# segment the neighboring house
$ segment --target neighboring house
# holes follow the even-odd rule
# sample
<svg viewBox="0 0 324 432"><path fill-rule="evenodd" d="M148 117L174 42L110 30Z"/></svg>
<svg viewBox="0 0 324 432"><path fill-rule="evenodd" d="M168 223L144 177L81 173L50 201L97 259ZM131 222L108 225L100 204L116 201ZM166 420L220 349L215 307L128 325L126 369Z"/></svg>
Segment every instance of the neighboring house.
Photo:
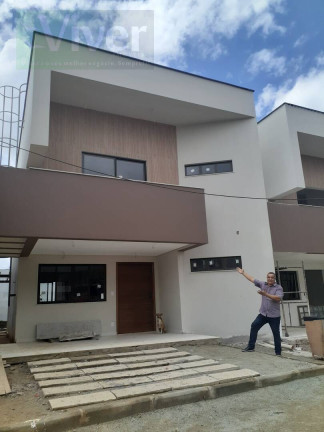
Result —
<svg viewBox="0 0 324 432"><path fill-rule="evenodd" d="M298 326L303 324L302 318L309 313L318 316L324 316L324 130L324 113L285 103L278 108L258 123L259 135L262 152L264 174L267 198L277 200L268 204L270 224L275 264L280 269L280 278L286 292L284 299L286 316L288 325Z"/></svg>
<svg viewBox="0 0 324 432"><path fill-rule="evenodd" d="M242 266L250 273L261 279L274 267L266 199L243 199L234 197L265 197L264 183L253 96L250 90L117 55L41 34L35 32L18 163L18 168L0 168L0 182L7 187L1 190L0 236L17 249L12 255L11 301L8 326L11 339L21 342L35 340L37 324L101 320L102 335L155 331L155 313L161 311L168 331L223 336L248 334L251 320L257 312L260 302L256 289L235 271L236 266ZM96 68L60 67L60 51L70 58L76 53L78 60L109 66ZM48 47L60 44L59 53L53 52Z"/></svg>

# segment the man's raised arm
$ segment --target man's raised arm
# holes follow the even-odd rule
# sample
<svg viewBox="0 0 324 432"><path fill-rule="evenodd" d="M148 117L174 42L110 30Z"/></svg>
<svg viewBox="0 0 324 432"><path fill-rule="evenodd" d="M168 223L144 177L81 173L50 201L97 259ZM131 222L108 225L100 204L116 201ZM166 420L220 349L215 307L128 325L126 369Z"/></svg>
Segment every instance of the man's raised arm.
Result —
<svg viewBox="0 0 324 432"><path fill-rule="evenodd" d="M254 283L255 278L246 273L244 270L238 267L236 269L238 273L242 274L244 277L252 283Z"/></svg>

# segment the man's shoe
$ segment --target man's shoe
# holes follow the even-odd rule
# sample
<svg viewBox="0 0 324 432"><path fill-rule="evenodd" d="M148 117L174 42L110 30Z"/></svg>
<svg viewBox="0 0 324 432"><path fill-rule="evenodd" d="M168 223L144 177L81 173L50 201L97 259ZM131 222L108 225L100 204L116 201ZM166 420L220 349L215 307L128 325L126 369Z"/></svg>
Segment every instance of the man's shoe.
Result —
<svg viewBox="0 0 324 432"><path fill-rule="evenodd" d="M250 348L247 346L246 348L242 349L242 352L254 352L255 350Z"/></svg>
<svg viewBox="0 0 324 432"><path fill-rule="evenodd" d="M276 354L278 353L274 354L279 357L283 357L282 356L281 354Z"/></svg>

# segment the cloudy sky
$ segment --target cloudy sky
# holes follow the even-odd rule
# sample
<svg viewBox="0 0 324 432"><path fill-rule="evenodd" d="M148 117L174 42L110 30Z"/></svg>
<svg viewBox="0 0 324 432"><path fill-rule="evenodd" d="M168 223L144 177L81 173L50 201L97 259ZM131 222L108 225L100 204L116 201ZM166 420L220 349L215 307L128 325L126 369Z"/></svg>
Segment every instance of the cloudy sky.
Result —
<svg viewBox="0 0 324 432"><path fill-rule="evenodd" d="M20 52L29 53L33 29L69 39L74 39L106 49L149 59L153 62L236 85L254 89L257 117L261 118L283 102L288 102L324 111L324 0L232 0L137 0L133 1L61 0L4 0L0 6L0 85L8 84L18 86L27 80L27 68L17 68L16 46L20 44ZM128 29L139 24L143 35L142 45L132 50L122 38L121 28ZM71 21L78 30L71 32ZM145 22L151 31L143 30ZM101 11L101 23L98 19L98 11Z"/></svg>

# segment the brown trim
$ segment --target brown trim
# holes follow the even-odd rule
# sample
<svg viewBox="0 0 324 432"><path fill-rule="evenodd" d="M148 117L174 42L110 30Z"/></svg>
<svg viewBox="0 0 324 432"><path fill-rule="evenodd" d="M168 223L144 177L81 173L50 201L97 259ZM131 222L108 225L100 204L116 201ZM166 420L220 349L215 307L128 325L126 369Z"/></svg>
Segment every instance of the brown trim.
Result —
<svg viewBox="0 0 324 432"><path fill-rule="evenodd" d="M28 238L26 241L21 253L21 257L28 257L33 249L35 245L37 242L38 238Z"/></svg>

